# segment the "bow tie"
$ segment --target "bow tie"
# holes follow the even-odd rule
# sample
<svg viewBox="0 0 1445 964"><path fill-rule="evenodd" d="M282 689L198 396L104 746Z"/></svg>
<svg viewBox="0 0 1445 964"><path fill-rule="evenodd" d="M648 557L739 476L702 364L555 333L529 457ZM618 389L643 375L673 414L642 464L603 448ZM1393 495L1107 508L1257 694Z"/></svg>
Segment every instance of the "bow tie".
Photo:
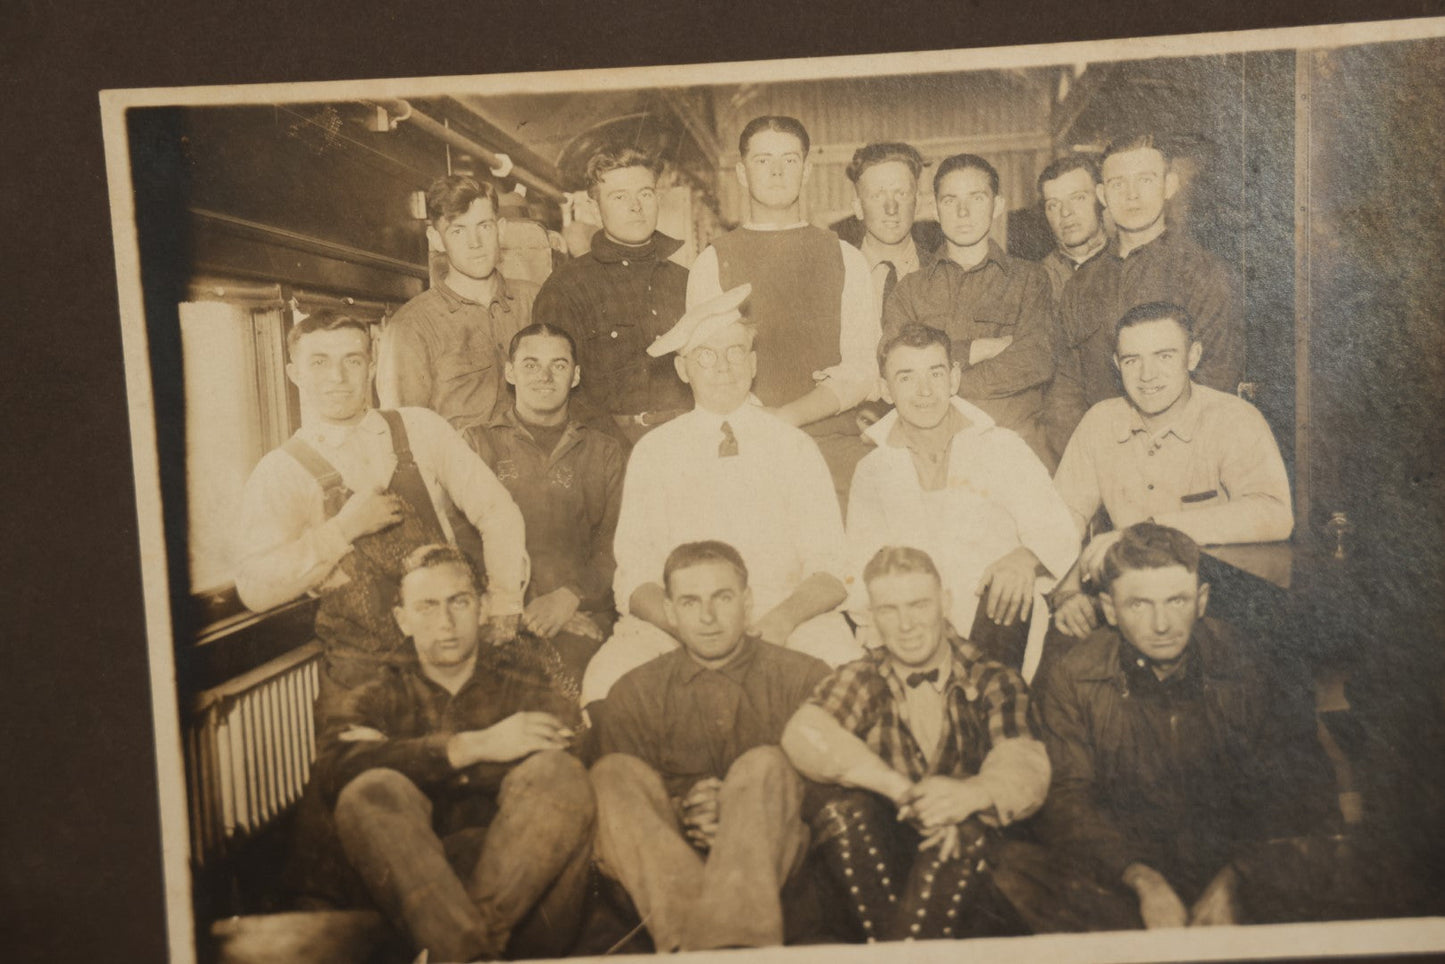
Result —
<svg viewBox="0 0 1445 964"><path fill-rule="evenodd" d="M940 669L936 667L928 671L910 673L906 678L907 685L911 688L915 688L925 681L935 685L940 677Z"/></svg>

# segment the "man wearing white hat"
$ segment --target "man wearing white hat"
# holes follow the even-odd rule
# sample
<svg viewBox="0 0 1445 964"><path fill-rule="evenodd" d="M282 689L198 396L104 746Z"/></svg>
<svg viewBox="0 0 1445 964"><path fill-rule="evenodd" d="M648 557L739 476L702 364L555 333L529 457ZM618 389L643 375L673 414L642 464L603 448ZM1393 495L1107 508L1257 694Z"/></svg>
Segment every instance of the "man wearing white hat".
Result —
<svg viewBox="0 0 1445 964"><path fill-rule="evenodd" d="M766 641L809 653L835 666L862 654L838 608L846 597L847 552L840 512L826 463L812 438L761 408L749 391L757 366L752 327L741 323L739 307L751 290L744 284L693 307L647 350L655 356L674 353L677 372L694 394L693 410L653 430L638 442L629 461L615 541L616 571L613 590L621 617L611 638L593 658L583 683L583 706L599 701L625 672L678 646L663 606L662 570L669 552L682 543L713 539L735 545L747 563L754 600L754 633Z"/></svg>

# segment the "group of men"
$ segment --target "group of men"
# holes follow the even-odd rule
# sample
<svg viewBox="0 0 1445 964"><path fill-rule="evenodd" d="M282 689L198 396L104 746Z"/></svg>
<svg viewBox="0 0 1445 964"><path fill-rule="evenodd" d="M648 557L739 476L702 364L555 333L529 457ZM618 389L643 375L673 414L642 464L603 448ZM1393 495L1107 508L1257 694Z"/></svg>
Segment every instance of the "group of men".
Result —
<svg viewBox="0 0 1445 964"><path fill-rule="evenodd" d="M287 372L302 398L303 428L255 468L241 507L237 592L255 611L314 594L323 653L316 766L298 820L296 859L309 898L370 900L436 962L565 954L577 936L595 871L621 885L658 951L781 944L790 911L780 893L810 873L830 895L845 940L938 938L1265 920L1276 878L1260 840L1289 840L1321 826L1323 793L1308 718L1261 672L1257 650L1206 618L1197 544L1287 539L1292 525L1287 477L1268 425L1233 389L1242 376L1240 298L1217 260L1165 226L1165 203L1178 187L1168 156L1147 138L1055 161L1038 184L1058 247L1041 265L1009 256L989 235L1006 210L996 170L975 154L945 158L934 173L938 236L914 222L923 158L908 144L869 144L849 165L863 231L847 240L802 218L810 139L797 119L766 115L742 130L737 175L747 194L747 220L682 268L676 240L657 231L659 163L631 149L599 152L586 171L603 224L585 255L559 267L541 288L500 276L497 195L464 175L439 178L428 193L429 246L447 259L447 275L394 314L377 343L367 323L323 309L290 330ZM868 401L894 406L876 422L858 415Z"/></svg>

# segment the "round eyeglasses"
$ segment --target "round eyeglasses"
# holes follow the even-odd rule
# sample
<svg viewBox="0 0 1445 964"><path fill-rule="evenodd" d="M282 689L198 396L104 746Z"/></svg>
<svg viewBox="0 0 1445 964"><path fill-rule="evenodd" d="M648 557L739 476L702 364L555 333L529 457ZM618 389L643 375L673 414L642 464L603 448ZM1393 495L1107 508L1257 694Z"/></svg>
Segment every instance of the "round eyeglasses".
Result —
<svg viewBox="0 0 1445 964"><path fill-rule="evenodd" d="M729 346L721 353L711 347L702 347L691 353L691 357L699 367L710 370L718 366L719 359L725 357L730 367L740 365L749 353L749 348L743 345L735 344Z"/></svg>

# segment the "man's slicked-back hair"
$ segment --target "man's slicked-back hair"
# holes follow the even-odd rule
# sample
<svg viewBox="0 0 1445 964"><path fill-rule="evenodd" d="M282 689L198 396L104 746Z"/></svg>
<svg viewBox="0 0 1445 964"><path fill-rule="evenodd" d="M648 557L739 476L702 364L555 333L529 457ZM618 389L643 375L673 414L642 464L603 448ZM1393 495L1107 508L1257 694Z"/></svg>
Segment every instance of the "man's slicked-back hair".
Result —
<svg viewBox="0 0 1445 964"><path fill-rule="evenodd" d="M845 170L845 175L855 186L864 172L869 168L883 163L898 162L906 165L915 181L920 177L925 163L919 151L907 143L897 142L880 142L866 145L857 149Z"/></svg>
<svg viewBox="0 0 1445 964"><path fill-rule="evenodd" d="M1000 192L1000 177L993 165L982 157L974 154L962 153L945 158L939 165L934 175L933 186L935 195L937 195L941 184L946 176L960 170L978 170L987 177L991 192L996 198Z"/></svg>
<svg viewBox="0 0 1445 964"><path fill-rule="evenodd" d="M652 173L654 180L661 175L663 168L661 160L640 150L630 147L600 150L588 160L585 173L588 193L595 201L599 196L599 186L603 177L610 172L635 167L645 168Z"/></svg>
<svg viewBox="0 0 1445 964"><path fill-rule="evenodd" d="M1173 321L1183 330L1189 343L1193 343L1195 339L1193 318L1186 308L1175 303L1159 301L1137 305L1124 314L1116 323L1114 341L1116 350L1120 333L1128 328L1147 323L1166 320Z"/></svg>
<svg viewBox="0 0 1445 964"><path fill-rule="evenodd" d="M1099 165L1101 169L1105 161L1113 155L1137 150L1150 149L1157 151L1161 156L1167 168L1172 159L1172 154L1153 133L1139 133L1115 139L1107 145L1099 160Z"/></svg>
<svg viewBox="0 0 1445 964"><path fill-rule="evenodd" d="M467 574L474 590L480 591L482 587L476 568L468 556L456 546L445 543L435 543L420 546L408 553L402 560L396 593L396 605L403 605L403 587L408 575L422 569L435 568L446 565L454 565L463 569Z"/></svg>
<svg viewBox="0 0 1445 964"><path fill-rule="evenodd" d="M903 326L895 333L883 339L880 343L877 354L880 375L885 374L887 357L897 348L904 347L920 349L935 345L943 346L948 364L952 365L953 359L951 338L940 329L917 323L912 323Z"/></svg>
<svg viewBox="0 0 1445 964"><path fill-rule="evenodd" d="M315 332L351 328L359 331L366 336L367 352L371 355L371 329L367 323L355 317L333 309L321 308L294 324L287 334L286 341L288 358L294 361L299 343L304 336Z"/></svg>
<svg viewBox="0 0 1445 964"><path fill-rule="evenodd" d="M1118 540L1106 550L1101 565L1101 581L1103 589L1108 590L1123 573L1136 570L1159 569L1180 566L1197 575L1199 570L1200 549L1196 542L1180 530L1152 522L1141 522L1124 529Z"/></svg>
<svg viewBox="0 0 1445 964"><path fill-rule="evenodd" d="M439 176L432 181L426 193L426 203L428 219L433 227L438 227L441 219L453 219L465 213L477 199L489 200L494 216L499 213L499 202L496 190L490 182L480 181L468 175L454 175Z"/></svg>
<svg viewBox="0 0 1445 964"><path fill-rule="evenodd" d="M1090 153L1080 152L1070 152L1056 158L1045 167L1037 179L1037 189L1042 198L1045 183L1062 177L1077 170L1086 171L1095 185L1101 183L1100 162L1098 156Z"/></svg>
<svg viewBox="0 0 1445 964"><path fill-rule="evenodd" d="M748 570L740 554L733 546L716 539L680 544L670 552L664 564L663 575L663 586L668 595L671 595L671 577L677 571L710 562L722 562L732 566L739 575L745 588L748 584Z"/></svg>
<svg viewBox="0 0 1445 964"><path fill-rule="evenodd" d="M543 322L536 322L520 330L513 335L509 343L507 357L510 362L515 360L521 341L525 338L535 336L545 336L563 339L567 343L574 365L577 360L577 352L575 340L572 334L565 329Z"/></svg>
<svg viewBox="0 0 1445 964"><path fill-rule="evenodd" d="M808 133L802 122L792 116L778 115L764 115L752 119L743 129L738 140L739 156L746 158L751 141L756 134L766 130L776 131L792 135L800 141L802 153L806 159L811 143Z"/></svg>
<svg viewBox="0 0 1445 964"><path fill-rule="evenodd" d="M862 575L865 586L884 575L897 574L923 573L930 575L941 585L941 576L934 562L927 552L917 548L904 546L886 546L879 549L865 566Z"/></svg>

